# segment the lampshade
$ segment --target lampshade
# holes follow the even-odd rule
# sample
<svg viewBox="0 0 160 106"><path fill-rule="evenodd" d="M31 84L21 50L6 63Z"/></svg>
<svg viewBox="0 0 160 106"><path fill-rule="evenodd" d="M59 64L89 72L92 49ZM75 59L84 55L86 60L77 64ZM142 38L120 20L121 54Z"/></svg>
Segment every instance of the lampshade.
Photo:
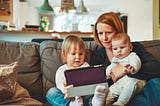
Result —
<svg viewBox="0 0 160 106"><path fill-rule="evenodd" d="M76 13L87 13L88 11L86 7L85 8L83 0L80 0L79 4L76 10Z"/></svg>
<svg viewBox="0 0 160 106"><path fill-rule="evenodd" d="M53 13L54 11L50 5L48 0L44 0L44 2L42 6L40 7L39 12L42 13Z"/></svg>

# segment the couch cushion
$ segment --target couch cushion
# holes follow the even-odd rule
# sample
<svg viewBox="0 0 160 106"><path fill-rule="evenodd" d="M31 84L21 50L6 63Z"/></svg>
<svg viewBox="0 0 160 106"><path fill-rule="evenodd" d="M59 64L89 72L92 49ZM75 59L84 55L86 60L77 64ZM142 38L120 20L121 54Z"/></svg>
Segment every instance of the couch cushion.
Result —
<svg viewBox="0 0 160 106"><path fill-rule="evenodd" d="M0 64L8 64L16 61L19 63L18 72L18 77L17 81L20 82L18 83L28 90L32 97L36 99L41 100L42 98L42 85L40 65L39 47L39 44L31 42L22 43L20 42L14 42L4 41L0 41L0 49L1 47L0 56Z"/></svg>
<svg viewBox="0 0 160 106"><path fill-rule="evenodd" d="M40 49L41 63L41 67L43 74L43 83L44 97L45 95L45 94L48 90L50 87L56 86L55 83L55 74L59 66L61 66L63 63L61 59L61 44L62 44L61 42L51 41L45 41L40 44Z"/></svg>

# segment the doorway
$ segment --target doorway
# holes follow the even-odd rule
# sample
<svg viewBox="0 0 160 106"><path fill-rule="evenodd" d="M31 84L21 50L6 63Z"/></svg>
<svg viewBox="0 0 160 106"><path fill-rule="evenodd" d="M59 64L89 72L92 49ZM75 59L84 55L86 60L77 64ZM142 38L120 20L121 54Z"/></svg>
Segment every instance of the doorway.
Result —
<svg viewBox="0 0 160 106"><path fill-rule="evenodd" d="M158 0L153 0L153 39L160 39L160 1Z"/></svg>

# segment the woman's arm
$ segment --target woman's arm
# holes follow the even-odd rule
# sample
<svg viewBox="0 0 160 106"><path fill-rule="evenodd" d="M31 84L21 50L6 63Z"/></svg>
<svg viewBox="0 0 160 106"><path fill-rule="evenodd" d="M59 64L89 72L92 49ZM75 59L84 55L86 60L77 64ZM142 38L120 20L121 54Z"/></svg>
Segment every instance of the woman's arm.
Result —
<svg viewBox="0 0 160 106"><path fill-rule="evenodd" d="M111 72L110 73L112 79L114 83L115 82L117 81L125 75L127 74L127 72L125 66L118 64L120 65L117 65L113 67L112 68Z"/></svg>
<svg viewBox="0 0 160 106"><path fill-rule="evenodd" d="M142 63L142 66L139 72L133 75L131 74L127 74L131 77L133 77L138 78L144 80L148 80L152 78L160 77L160 62L159 62L151 55L152 54L148 52L144 47L144 46L137 42L134 42L133 45L133 51L137 53L137 54L140 58Z"/></svg>

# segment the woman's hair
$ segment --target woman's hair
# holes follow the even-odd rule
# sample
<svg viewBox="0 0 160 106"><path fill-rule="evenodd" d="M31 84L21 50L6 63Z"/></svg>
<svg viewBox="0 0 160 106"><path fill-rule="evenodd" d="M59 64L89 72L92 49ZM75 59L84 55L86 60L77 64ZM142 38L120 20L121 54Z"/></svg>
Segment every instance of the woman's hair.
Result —
<svg viewBox="0 0 160 106"><path fill-rule="evenodd" d="M74 47L78 47L77 46L82 50L83 50L85 54L85 44L83 40L78 36L72 35L68 35L64 40L62 44L61 59L62 57L63 62L66 62L67 58L67 54L68 54L72 45L74 45Z"/></svg>
<svg viewBox="0 0 160 106"><path fill-rule="evenodd" d="M98 45L102 46L101 42L99 40L98 36L97 25L98 23L102 23L110 25L113 29L113 31L114 29L116 33L124 33L125 31L124 32L124 27L123 23L117 13L111 12L107 12L109 13L104 13L100 16L99 17L96 22L95 25L93 33L94 35L94 39Z"/></svg>

